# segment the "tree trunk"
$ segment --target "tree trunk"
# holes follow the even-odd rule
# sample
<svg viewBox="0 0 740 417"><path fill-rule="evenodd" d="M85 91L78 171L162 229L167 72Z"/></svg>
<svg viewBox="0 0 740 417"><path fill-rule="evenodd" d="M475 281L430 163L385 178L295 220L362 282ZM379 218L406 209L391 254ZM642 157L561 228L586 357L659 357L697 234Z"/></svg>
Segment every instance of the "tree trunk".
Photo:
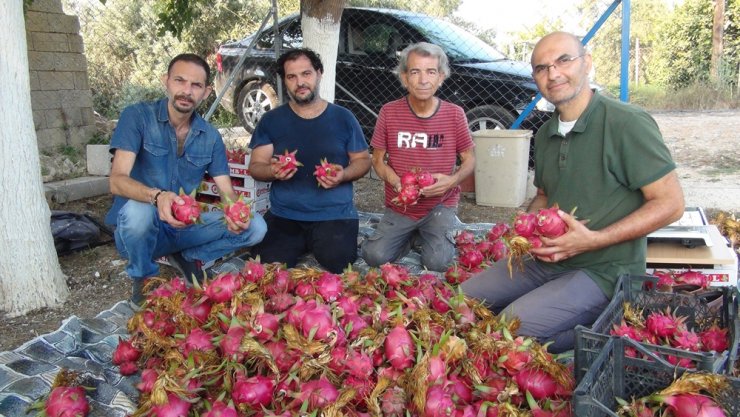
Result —
<svg viewBox="0 0 740 417"><path fill-rule="evenodd" d="M320 55L324 68L320 89L320 96L330 102L334 102L337 52L338 46L341 16L347 0L301 0L301 24L304 40L304 46L312 49Z"/></svg>
<svg viewBox="0 0 740 417"><path fill-rule="evenodd" d="M31 310L46 307L52 307L64 301L69 293L64 276L60 268L50 229L50 211L44 196L37 142L32 114L27 46L22 0L0 1L0 62L0 73L5 76L0 88L0 174L4 194L0 200L0 309L10 316L22 315Z"/></svg>
<svg viewBox="0 0 740 417"><path fill-rule="evenodd" d="M720 68L723 51L723 35L725 7L725 0L715 0L712 36L711 58L710 67L710 77L713 82L718 83L720 80Z"/></svg>

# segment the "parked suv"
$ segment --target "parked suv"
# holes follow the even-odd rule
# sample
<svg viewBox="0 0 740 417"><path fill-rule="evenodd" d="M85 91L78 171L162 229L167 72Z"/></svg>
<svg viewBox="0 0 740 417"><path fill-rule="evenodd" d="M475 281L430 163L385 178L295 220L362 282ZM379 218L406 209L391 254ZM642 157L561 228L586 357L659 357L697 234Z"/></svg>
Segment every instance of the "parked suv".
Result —
<svg viewBox="0 0 740 417"><path fill-rule="evenodd" d="M346 8L342 16L336 68L336 83L335 102L350 109L357 117L368 140L372 134L379 110L383 104L406 95L397 76L398 55L403 48L412 43L424 41L436 44L444 49L450 60L451 73L438 90L439 97L461 106L465 111L472 131L488 128L510 128L523 109L531 102L537 91L528 63L510 60L497 50L463 29L441 19L407 11L367 8ZM249 54L220 103L227 109L237 115L247 131L252 132L261 115L278 105L276 90L277 74L275 70L275 30L271 27L239 41L222 45L217 56L218 71L215 77L216 90L220 91L244 52ZM299 15L292 15L278 22L278 39L281 50L302 47L303 39ZM535 130L550 117L551 105L542 99L522 123L521 128ZM256 35L257 39L252 50L246 51Z"/></svg>

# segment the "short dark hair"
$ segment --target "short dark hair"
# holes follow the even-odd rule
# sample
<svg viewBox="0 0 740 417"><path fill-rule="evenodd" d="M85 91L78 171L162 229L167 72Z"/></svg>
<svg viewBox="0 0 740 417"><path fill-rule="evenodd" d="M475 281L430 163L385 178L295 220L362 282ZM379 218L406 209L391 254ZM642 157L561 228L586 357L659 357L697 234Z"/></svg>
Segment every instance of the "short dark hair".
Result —
<svg viewBox="0 0 740 417"><path fill-rule="evenodd" d="M281 78L285 78L285 70L284 66L286 61L293 61L303 56L309 59L313 68L317 71L323 73L323 65L319 55L314 51L309 48L298 48L296 49L292 49L285 52L278 58L276 65L276 69Z"/></svg>
<svg viewBox="0 0 740 417"><path fill-rule="evenodd" d="M169 75L170 72L175 63L180 61L189 62L201 66L204 70L206 74L206 84L210 84L210 67L204 59L198 55L190 53L184 53L176 56L171 60L168 66L167 74Z"/></svg>

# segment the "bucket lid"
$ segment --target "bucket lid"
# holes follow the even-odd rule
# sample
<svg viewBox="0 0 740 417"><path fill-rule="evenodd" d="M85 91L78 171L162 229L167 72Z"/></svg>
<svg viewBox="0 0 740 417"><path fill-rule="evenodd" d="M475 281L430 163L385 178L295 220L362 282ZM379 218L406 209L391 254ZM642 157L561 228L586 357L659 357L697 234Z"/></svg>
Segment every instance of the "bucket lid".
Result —
<svg viewBox="0 0 740 417"><path fill-rule="evenodd" d="M473 137L483 137L506 138L531 138L532 134L532 130L514 129L483 129L471 133Z"/></svg>

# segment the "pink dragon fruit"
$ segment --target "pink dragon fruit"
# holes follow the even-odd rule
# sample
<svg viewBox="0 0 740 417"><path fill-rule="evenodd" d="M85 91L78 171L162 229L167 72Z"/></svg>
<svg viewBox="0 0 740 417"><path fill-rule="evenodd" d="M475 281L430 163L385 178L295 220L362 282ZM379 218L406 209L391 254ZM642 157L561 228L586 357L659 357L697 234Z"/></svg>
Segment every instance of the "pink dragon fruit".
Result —
<svg viewBox="0 0 740 417"><path fill-rule="evenodd" d="M303 164L297 160L296 156L297 150L290 152L286 149L283 155L278 155L278 162L281 166L280 171L283 172L295 169L300 166L303 166Z"/></svg>
<svg viewBox="0 0 740 417"><path fill-rule="evenodd" d="M85 416L90 412L90 407L86 397L84 388L80 386L71 387L67 386L58 386L52 390L45 402L45 411L47 416L52 417L79 417Z"/></svg>
<svg viewBox="0 0 740 417"><path fill-rule="evenodd" d="M430 172L424 171L417 171L416 174L416 180L418 187L422 188L433 185L437 181Z"/></svg>
<svg viewBox="0 0 740 417"><path fill-rule="evenodd" d="M384 350L386 358L395 369L402 370L411 367L414 363L414 359L415 347L412 339L406 328L401 325L397 325L388 334L384 342Z"/></svg>
<svg viewBox="0 0 740 417"><path fill-rule="evenodd" d="M684 284L697 286L701 288L706 288L709 284L709 277L701 272L697 271L689 270L675 276L675 282L678 284Z"/></svg>
<svg viewBox="0 0 740 417"><path fill-rule="evenodd" d="M208 352L213 350L214 346L212 342L212 336L207 332L201 328L196 327L192 329L190 333L183 342L182 347L183 354L187 357L192 351L199 351Z"/></svg>
<svg viewBox="0 0 740 417"><path fill-rule="evenodd" d="M702 345L705 351L709 351L722 352L729 349L728 334L729 330L721 328L715 324L708 329L699 333Z"/></svg>
<svg viewBox="0 0 740 417"><path fill-rule="evenodd" d="M241 288L242 284L241 280L238 274L230 273L225 273L218 276L206 286L205 293L208 298L215 303L222 303L231 300L235 292Z"/></svg>
<svg viewBox="0 0 740 417"><path fill-rule="evenodd" d="M183 203L184 204L179 204L175 201L172 202L171 209L175 219L187 225L195 224L199 221L201 212L200 205L194 198L195 192L194 190L190 195L186 194L181 190L179 196Z"/></svg>
<svg viewBox="0 0 740 417"><path fill-rule="evenodd" d="M226 404L220 401L215 401L212 406L210 411L200 415L203 417L238 417L238 413L232 404Z"/></svg>
<svg viewBox="0 0 740 417"><path fill-rule="evenodd" d="M407 173L403 173L400 177L400 180L401 188L404 188L414 186L418 186L417 176L416 176L414 172L405 172Z"/></svg>
<svg viewBox="0 0 740 417"><path fill-rule="evenodd" d="M316 291L327 303L335 301L344 291L343 283L341 277L341 276L324 271L315 284Z"/></svg>
<svg viewBox="0 0 740 417"><path fill-rule="evenodd" d="M266 407L272 402L275 389L275 384L274 380L268 377L257 375L247 378L239 375L232 391L232 397L235 403L240 404L245 404L252 408Z"/></svg>
<svg viewBox="0 0 740 417"><path fill-rule="evenodd" d="M535 232L537 221L535 213L519 212L515 217L513 226L514 232L518 235L526 238L532 236Z"/></svg>
<svg viewBox="0 0 740 417"><path fill-rule="evenodd" d="M337 175L337 173L341 167L336 164L329 163L325 157L320 160L320 165L316 165L315 170L313 174L317 179L322 178L329 177L333 177Z"/></svg>
<svg viewBox="0 0 740 417"><path fill-rule="evenodd" d="M233 202L227 198L225 198L226 204L222 206L224 217L229 219L233 222L247 223L252 216L251 209L251 205L245 201L241 194L237 200L238 201Z"/></svg>
<svg viewBox="0 0 740 417"><path fill-rule="evenodd" d="M685 317L676 317L668 311L666 313L654 312L648 315L646 322L646 327L649 332L660 338L671 337L683 326L686 319Z"/></svg>
<svg viewBox="0 0 740 417"><path fill-rule="evenodd" d="M432 385L427 391L426 403L422 415L425 417L433 417L454 416L455 405L450 394L440 385Z"/></svg>
<svg viewBox="0 0 740 417"><path fill-rule="evenodd" d="M481 252L475 249L467 250L460 254L459 262L462 266L466 268L471 269L479 267L484 261L484 257Z"/></svg>
<svg viewBox="0 0 740 417"><path fill-rule="evenodd" d="M486 238L490 241L495 241L503 237L510 232L510 228L508 224L504 223L496 223L487 234Z"/></svg>
<svg viewBox="0 0 740 417"><path fill-rule="evenodd" d="M666 397L662 400L667 406L667 411L671 412L673 416L678 417L727 417L722 408L711 398L703 395L687 393L688 394L679 394Z"/></svg>
<svg viewBox="0 0 740 417"><path fill-rule="evenodd" d="M396 205L405 207L415 205L418 201L421 195L418 186L414 185L410 186L402 187L400 191L397 196L392 199L391 198L391 202Z"/></svg>
<svg viewBox="0 0 740 417"><path fill-rule="evenodd" d="M189 415L191 404L184 399L173 393L169 393L167 396L167 402L160 405L153 405L151 409L151 415L154 417L184 417Z"/></svg>
<svg viewBox="0 0 740 417"><path fill-rule="evenodd" d="M382 415L389 417L401 417L405 416L406 406L406 395L404 390L398 386L394 386L384 391L380 398Z"/></svg>
<svg viewBox="0 0 740 417"><path fill-rule="evenodd" d="M560 236L567 232L568 228L566 222L558 215L559 208L557 204L552 207L539 210L536 216L536 229L537 233L544 237L553 238Z"/></svg>
<svg viewBox="0 0 740 417"><path fill-rule="evenodd" d="M126 362L134 362L138 360L141 354L141 351L135 348L131 342L123 339L119 335L119 342L112 356L112 363L115 365L120 365Z"/></svg>

